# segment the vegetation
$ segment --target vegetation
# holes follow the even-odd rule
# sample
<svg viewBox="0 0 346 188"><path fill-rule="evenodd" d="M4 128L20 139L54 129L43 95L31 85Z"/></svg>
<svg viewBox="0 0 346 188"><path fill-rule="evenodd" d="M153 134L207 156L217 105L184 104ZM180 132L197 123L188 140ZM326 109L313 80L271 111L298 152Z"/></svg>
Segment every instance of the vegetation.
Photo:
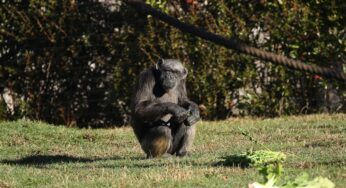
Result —
<svg viewBox="0 0 346 188"><path fill-rule="evenodd" d="M0 173L0 183L1 187L127 187L244 187L263 178L253 167L243 167L235 162L233 166L224 159L229 156L244 153L250 149L257 150L262 148L243 136L239 128L248 132L259 142L271 150L285 153L287 157L283 165L283 175L293 179L302 173L306 173L313 177L323 176L329 179L339 187L345 186L346 160L345 156L346 150L346 115L342 114L330 115L293 116L271 119L234 119L227 121L211 122L205 121L199 123L192 155L190 157L147 160L140 148L130 127L107 129L73 129L62 126L51 126L45 123L26 121L4 122L0 123L0 171L5 173Z"/></svg>
<svg viewBox="0 0 346 188"><path fill-rule="evenodd" d="M0 118L11 119L22 117L71 126L88 127L103 127L127 124L132 87L140 71L156 62L160 57L181 59L189 69L188 85L189 94L197 103L206 107L202 114L205 119L224 119L231 116L275 116L326 111L345 111L345 82L324 79L319 75L297 72L249 57L185 34L151 17L144 16L119 1L107 4L112 1L99 1L51 0L9 1L5 0L0 3L0 93L4 93L6 88L15 100L15 112L6 114L0 109ZM251 45L306 62L335 68L342 72L345 68L345 16L346 8L344 0L280 1L226 1L212 0L205 3L198 1L156 1L148 0L147 2L181 20L227 37L236 37Z"/></svg>
<svg viewBox="0 0 346 188"><path fill-rule="evenodd" d="M281 175L282 171L282 164L285 160L286 159L286 155L284 153L280 152L276 152L268 150L258 150L256 151L251 151L241 154L232 155L232 156L226 158L225 165L239 165L245 167L254 167L259 170L259 171L263 176L264 180L267 181L272 178L275 180Z"/></svg>

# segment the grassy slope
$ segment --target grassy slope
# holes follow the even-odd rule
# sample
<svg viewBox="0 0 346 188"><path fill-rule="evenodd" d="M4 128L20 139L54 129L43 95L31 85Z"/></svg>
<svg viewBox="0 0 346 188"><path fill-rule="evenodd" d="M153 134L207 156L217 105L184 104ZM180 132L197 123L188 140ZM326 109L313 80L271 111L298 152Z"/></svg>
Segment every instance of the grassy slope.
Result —
<svg viewBox="0 0 346 188"><path fill-rule="evenodd" d="M300 117L287 117L275 119L256 120L246 119L237 119L229 121L199 123L198 130L192 156L185 158L178 158L146 160L130 128L106 129L70 129L60 126L51 126L43 123L23 121L0 123L0 187L21 187L25 186L38 187L149 187L157 186L164 187L245 187L248 183L261 180L257 172L252 168L244 169L236 167L226 167L218 164L223 161L225 156L243 152L252 147L258 148L240 134L238 127L247 130L270 149L284 152L288 155L288 159L284 166L286 175L295 176L305 171L314 177L320 175L330 178L339 188L346 184L346 114L337 115L316 115Z"/></svg>

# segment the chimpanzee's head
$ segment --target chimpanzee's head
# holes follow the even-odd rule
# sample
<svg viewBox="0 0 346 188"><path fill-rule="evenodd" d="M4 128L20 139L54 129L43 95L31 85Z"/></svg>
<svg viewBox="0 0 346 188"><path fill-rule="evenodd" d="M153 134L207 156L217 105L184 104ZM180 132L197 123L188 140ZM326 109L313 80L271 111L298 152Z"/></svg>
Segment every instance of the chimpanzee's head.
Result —
<svg viewBox="0 0 346 188"><path fill-rule="evenodd" d="M187 71L179 60L173 59L160 59L156 65L156 70L158 71L159 81L162 87L165 91L167 91L176 87L181 80L185 79L187 75Z"/></svg>

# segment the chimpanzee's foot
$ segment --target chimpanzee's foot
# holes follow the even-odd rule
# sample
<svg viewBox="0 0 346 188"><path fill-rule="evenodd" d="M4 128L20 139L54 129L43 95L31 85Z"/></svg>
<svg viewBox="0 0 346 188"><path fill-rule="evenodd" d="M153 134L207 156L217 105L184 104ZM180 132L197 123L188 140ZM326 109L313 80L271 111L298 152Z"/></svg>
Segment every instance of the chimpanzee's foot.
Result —
<svg viewBox="0 0 346 188"><path fill-rule="evenodd" d="M161 158L172 158L174 156L168 153L166 153L162 155Z"/></svg>
<svg viewBox="0 0 346 188"><path fill-rule="evenodd" d="M191 156L190 155L190 153L186 151L180 151L182 152L178 152L175 154L179 157Z"/></svg>

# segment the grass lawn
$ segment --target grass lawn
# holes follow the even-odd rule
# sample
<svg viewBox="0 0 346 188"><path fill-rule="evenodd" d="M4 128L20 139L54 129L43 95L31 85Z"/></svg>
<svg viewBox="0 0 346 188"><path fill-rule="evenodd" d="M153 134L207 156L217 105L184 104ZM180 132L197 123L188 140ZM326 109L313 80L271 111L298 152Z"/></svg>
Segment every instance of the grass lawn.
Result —
<svg viewBox="0 0 346 188"><path fill-rule="evenodd" d="M251 148L258 149L263 149L243 136L239 128L250 132L255 138L273 151L283 151L287 156L287 160L284 164L285 175L294 177L304 172L308 173L311 177L320 176L327 177L336 184L336 188L346 186L346 114L325 115L293 116L271 119L233 119L229 121L209 122L204 121L198 124L196 139L193 148L193 152L190 157L146 160L131 128L97 129L75 129L49 125L44 123L27 121L5 122L0 122L0 187L159 187L247 187L247 183L262 180L256 169L250 168L231 167L222 165L224 158L230 155L244 152Z"/></svg>

